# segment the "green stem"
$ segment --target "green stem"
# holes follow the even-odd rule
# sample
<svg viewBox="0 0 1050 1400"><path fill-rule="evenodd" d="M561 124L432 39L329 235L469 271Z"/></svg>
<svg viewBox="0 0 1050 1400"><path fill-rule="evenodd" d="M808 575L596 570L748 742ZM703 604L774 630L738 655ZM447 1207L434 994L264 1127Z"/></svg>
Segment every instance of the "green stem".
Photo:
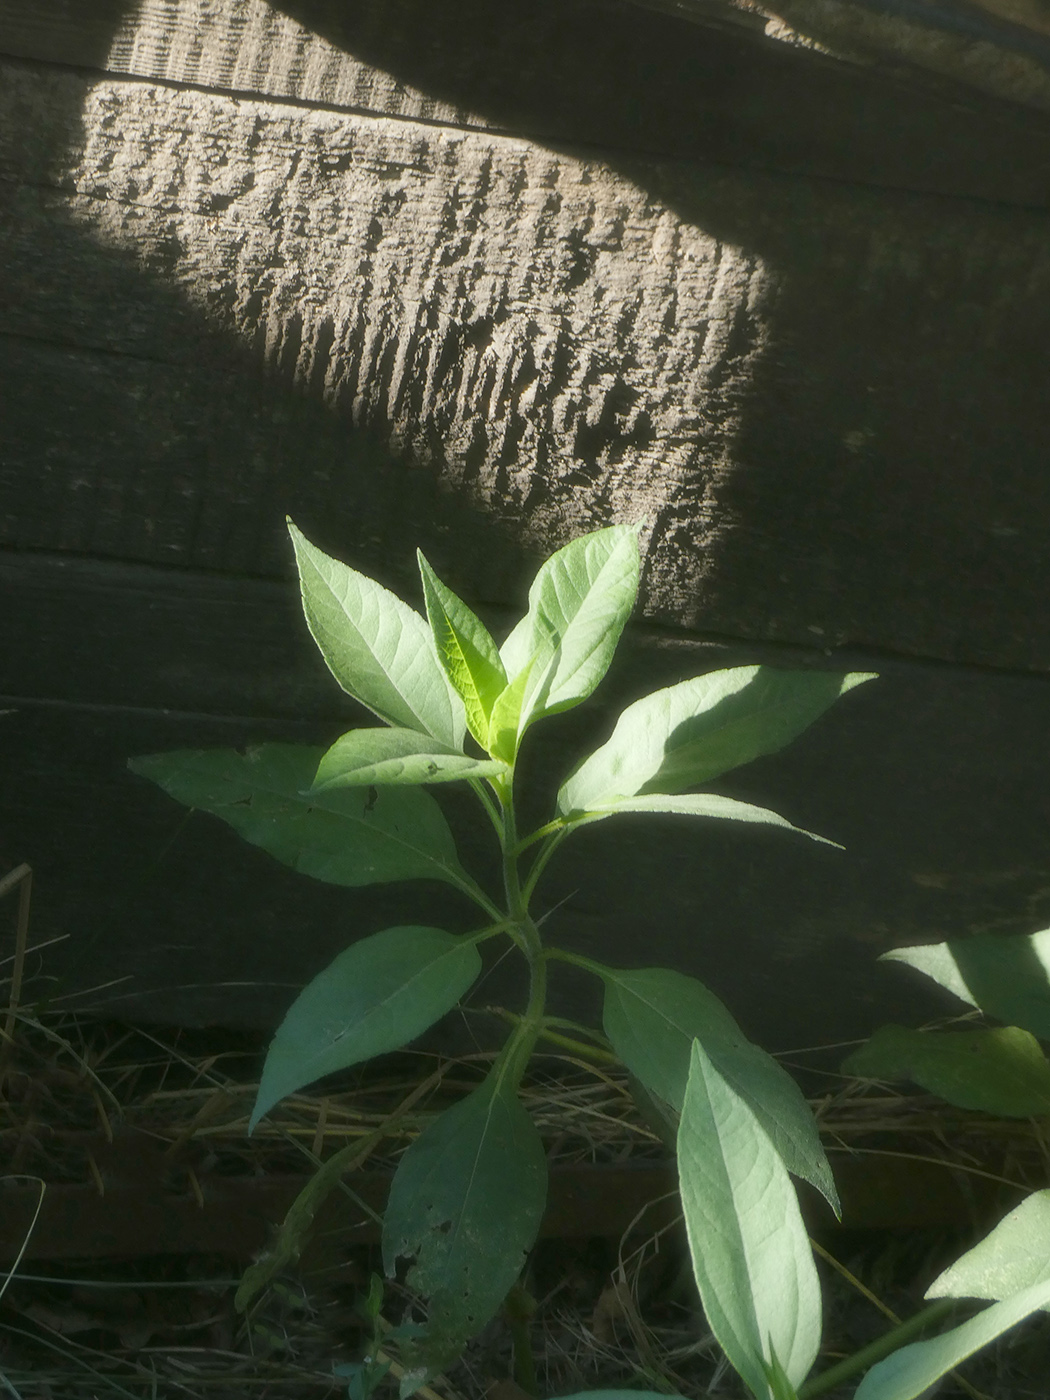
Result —
<svg viewBox="0 0 1050 1400"><path fill-rule="evenodd" d="M524 889L526 900L530 899L546 865L572 828L563 825L555 829L547 836L530 869L526 881Z"/></svg>
<svg viewBox="0 0 1050 1400"><path fill-rule="evenodd" d="M505 933L512 935L516 925L513 921L503 917L497 922L487 925L483 928L462 936L460 942L478 944L500 934Z"/></svg>
<svg viewBox="0 0 1050 1400"><path fill-rule="evenodd" d="M526 837L519 841L513 853L517 857L538 841L545 839L555 833L564 829L567 823L567 818L559 817L536 829Z"/></svg>
<svg viewBox="0 0 1050 1400"><path fill-rule="evenodd" d="M529 1322L536 1310L535 1302L520 1282L513 1286L504 1303L504 1313L511 1335L513 1359L513 1379L521 1389L534 1396L538 1394L538 1384L530 1341Z"/></svg>
<svg viewBox="0 0 1050 1400"><path fill-rule="evenodd" d="M500 812L497 805L492 799L481 780L471 779L469 784L489 818L498 836L502 836L502 824Z"/></svg>
<svg viewBox="0 0 1050 1400"><path fill-rule="evenodd" d="M581 954L577 954L557 947L551 947L546 950L547 957L572 964L580 967L603 979L611 970L604 965Z"/></svg>
<svg viewBox="0 0 1050 1400"><path fill-rule="evenodd" d="M551 1023L545 1020L541 1025L537 1038L549 1042L569 1051L581 1058L597 1064L620 1065L620 1061L614 1054L563 1035L551 1029ZM504 1008L493 1008L495 1014L517 1026L521 1025L524 1018Z"/></svg>
<svg viewBox="0 0 1050 1400"><path fill-rule="evenodd" d="M956 1299L939 1299L911 1318L905 1321L856 1353L844 1359L801 1386L798 1391L798 1400L814 1400L893 1353L951 1313L957 1305Z"/></svg>
<svg viewBox="0 0 1050 1400"><path fill-rule="evenodd" d="M492 919L494 923L507 923L506 913L490 900L478 884L464 872L461 876L449 870L449 879L460 891L466 895Z"/></svg>

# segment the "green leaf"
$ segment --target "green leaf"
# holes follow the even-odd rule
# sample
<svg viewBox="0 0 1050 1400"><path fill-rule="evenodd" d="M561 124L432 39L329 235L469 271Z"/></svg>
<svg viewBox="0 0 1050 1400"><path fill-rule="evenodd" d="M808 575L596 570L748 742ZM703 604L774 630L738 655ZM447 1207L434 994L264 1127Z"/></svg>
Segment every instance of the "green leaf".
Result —
<svg viewBox="0 0 1050 1400"><path fill-rule="evenodd" d="M396 784L419 785L487 777L506 772L508 766L498 761L475 759L457 750L447 749L429 736L398 728L367 728L348 732L333 744L320 761L310 793L314 794L338 788Z"/></svg>
<svg viewBox="0 0 1050 1400"><path fill-rule="evenodd" d="M436 802L420 788L350 789L313 794L308 791L324 751L319 748L268 743L244 750L187 750L139 757L128 762L131 770L158 783L169 794L192 808L208 811L234 828L242 837L302 873L330 883L352 887L416 878L440 879L466 890L470 883L458 860L452 835Z"/></svg>
<svg viewBox="0 0 1050 1400"><path fill-rule="evenodd" d="M1024 936L976 935L939 944L897 949L882 955L882 960L904 962L920 971L970 1005L1007 1024L1024 1028L1042 1039L1050 1039L1050 929Z"/></svg>
<svg viewBox="0 0 1050 1400"><path fill-rule="evenodd" d="M528 662L496 699L490 717L487 741L483 746L495 758L501 759L509 764L515 761L520 737L522 708L532 672L532 663Z"/></svg>
<svg viewBox="0 0 1050 1400"><path fill-rule="evenodd" d="M760 756L779 751L812 724L839 696L872 677L870 673L833 674L817 671L782 671L760 665L714 672L653 693L623 711L609 740L572 773L558 794L559 813L588 810L644 792L676 793L703 784Z"/></svg>
<svg viewBox="0 0 1050 1400"><path fill-rule="evenodd" d="M419 614L379 584L320 551L289 521L288 526L297 559L306 624L339 686L389 724L427 733L452 748L462 748L465 726L463 704L450 686L434 649L429 627Z"/></svg>
<svg viewBox="0 0 1050 1400"><path fill-rule="evenodd" d="M979 1350L993 1341L1032 1313L1050 1303L1050 1279L993 1305L961 1325L934 1338L905 1346L874 1366L864 1377L855 1393L854 1400L915 1400L944 1375Z"/></svg>
<svg viewBox="0 0 1050 1400"><path fill-rule="evenodd" d="M796 1386L804 1381L819 1349L822 1311L819 1284L796 1195L779 1154L748 1104L723 1077L698 1041L694 1042L677 1144L681 1197L695 1276L709 1325L730 1362L758 1398L771 1395L766 1370L774 1351L789 1381Z"/></svg>
<svg viewBox="0 0 1050 1400"><path fill-rule="evenodd" d="M839 1214L839 1202L829 1164L822 1148L815 1120L797 1084L776 1060L747 1040L724 1004L699 981L670 969L658 968L629 971L603 968L600 973L605 983L604 1029L617 1055L648 1091L681 1113L689 1073L692 1042L698 1039L721 1075L746 1100L790 1172L812 1184Z"/></svg>
<svg viewBox="0 0 1050 1400"><path fill-rule="evenodd" d="M606 673L637 596L640 563L636 529L629 526L614 526L582 536L554 554L540 568L529 592L529 611L501 647L501 659L512 682L527 665L531 665L530 679L519 722L519 737L529 723L567 709L588 698Z"/></svg>
<svg viewBox="0 0 1050 1400"><path fill-rule="evenodd" d="M304 988L288 1011L269 1048L249 1129L279 1100L326 1075L400 1048L415 1039L449 1011L478 977L482 964L476 946L439 929L423 926L395 926L357 942L345 950Z"/></svg>
<svg viewBox="0 0 1050 1400"><path fill-rule="evenodd" d="M926 1298L976 1298L1000 1301L1050 1280L1050 1189L1033 1193L1003 1219L987 1236L940 1275L927 1291Z"/></svg>
<svg viewBox="0 0 1050 1400"><path fill-rule="evenodd" d="M507 676L494 641L480 620L466 604L441 582L421 552L417 553L428 617L438 657L447 677L464 702L467 724L474 738L484 747L487 743L490 715L493 704L507 684Z"/></svg>
<svg viewBox="0 0 1050 1400"><path fill-rule="evenodd" d="M410 1260L406 1283L429 1301L428 1323L418 1358L429 1375L448 1364L494 1315L522 1271L526 1254L536 1238L546 1200L546 1168L543 1147L534 1124L518 1100L514 1079L501 1061L481 1086L434 1121L404 1154L393 1181L383 1226L383 1254L386 1273L392 1277L400 1261Z"/></svg>
<svg viewBox="0 0 1050 1400"><path fill-rule="evenodd" d="M764 1364L764 1369L771 1392L773 1400L798 1400L797 1392L780 1363L774 1348L771 1347L771 1357L769 1362Z"/></svg>
<svg viewBox="0 0 1050 1400"><path fill-rule="evenodd" d="M571 827L589 824L613 815L631 813L671 813L777 826L806 836L818 842L842 849L838 844L797 826L770 810L711 793L671 795L658 794L621 799L576 815Z"/></svg>
<svg viewBox="0 0 1050 1400"><path fill-rule="evenodd" d="M967 1031L921 1031L890 1024L881 1028L843 1063L843 1072L862 1078L888 1081L909 1080L956 1106L1006 1116L1024 1118L1050 1114L1050 1064L1035 1038L1026 1031L1013 1027Z"/></svg>

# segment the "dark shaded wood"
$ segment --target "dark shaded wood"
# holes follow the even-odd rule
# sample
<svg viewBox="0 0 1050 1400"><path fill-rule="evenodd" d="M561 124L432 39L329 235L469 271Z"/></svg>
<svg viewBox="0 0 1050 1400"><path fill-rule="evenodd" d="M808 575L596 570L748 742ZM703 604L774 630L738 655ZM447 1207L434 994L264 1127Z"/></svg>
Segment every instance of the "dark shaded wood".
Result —
<svg viewBox="0 0 1050 1400"><path fill-rule="evenodd" d="M12 66L0 94L11 119L0 124L0 255L9 271L0 306L0 368L9 392L0 438L0 539L13 547L72 551L271 576L287 567L281 519L288 510L329 549L346 551L371 572L398 567L417 543L451 566L473 597L510 603L523 545L541 551L608 518L648 521L644 611L667 624L799 644L815 638L1023 669L1049 666L1050 479L1044 469L1041 346L1050 334L1048 214L683 165L550 152L510 137L318 112Z"/></svg>
<svg viewBox="0 0 1050 1400"><path fill-rule="evenodd" d="M101 1195L95 1185L50 1184L41 1206L38 1186L17 1181L0 1183L0 1266L22 1261L134 1258L195 1254L246 1261L266 1248L276 1227L309 1179L306 1174L224 1175L208 1171L197 1153L170 1155L141 1133L124 1133L113 1143L91 1134L67 1135L55 1143L67 1164L92 1157L105 1187ZM987 1216L1017 1195L978 1177L961 1183L948 1163L836 1155L834 1166L843 1206L842 1226L849 1229L899 1230L960 1227ZM553 1166L540 1239L620 1238L643 1217L646 1230L673 1227L680 1212L676 1169L670 1164L635 1163L623 1166ZM350 1193L330 1196L317 1215L314 1244L308 1245L300 1265L306 1274L345 1263L347 1249L380 1242L380 1228L374 1216L384 1209L390 1179L379 1173L358 1171L344 1178ZM825 1204L807 1190L804 1203L811 1229L826 1231L836 1224ZM192 1184L186 1166L195 1168Z"/></svg>
<svg viewBox="0 0 1050 1400"><path fill-rule="evenodd" d="M613 672L590 705L537 728L525 757L524 788L536 792L522 820L541 823L561 776L610 729L623 702L692 674L745 661L882 670L883 678L850 694L788 751L727 777L718 790L767 806L846 845L845 854L781 833L671 818L622 818L579 832L551 865L542 896L550 936L593 957L628 966L667 963L704 978L731 1006L751 1035L774 1047L805 1046L863 1036L884 1020L910 1021L950 1006L904 969L875 965L887 947L981 931L1028 932L1050 923L1050 742L1046 722L1050 681L837 653L699 642L656 629L633 628ZM87 562L37 559L31 569L0 572L4 688L0 734L7 756L0 778L0 871L26 860L34 866L33 942L64 936L37 966L33 996L50 989L98 1012L172 1024L274 1027L299 987L354 938L403 921L472 928L472 911L452 890L421 883L345 891L295 875L204 814L191 815L124 767L129 756L163 749L238 745L272 739L325 744L359 720L303 641L292 586L241 583ZM440 794L468 866L497 887L492 835L466 795L448 786ZM475 989L470 1024L453 1019L444 1031L449 1045L490 1034L481 1007L521 1004L521 970L511 957ZM552 988L556 1013L593 1018L598 1009L590 980L559 973ZM498 634L509 626L508 614L485 612Z"/></svg>

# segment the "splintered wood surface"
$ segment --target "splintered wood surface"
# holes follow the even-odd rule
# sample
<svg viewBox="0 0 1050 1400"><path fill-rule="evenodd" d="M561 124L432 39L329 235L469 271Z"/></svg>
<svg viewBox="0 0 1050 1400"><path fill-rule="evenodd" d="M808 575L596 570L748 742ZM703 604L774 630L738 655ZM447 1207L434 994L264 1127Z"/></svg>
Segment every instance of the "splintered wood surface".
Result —
<svg viewBox="0 0 1050 1400"><path fill-rule="evenodd" d="M1040 346L1048 335L1050 135L1043 117L963 95L954 101L827 61L620 5L539 5L527 22L469 6L455 22L410 0L382 8L244 1L40 8L5 0L0 134L3 376L10 389L0 445L0 539L6 544L273 577L288 570L280 520L288 510L325 545L395 579L418 543L475 599L508 604L519 594L524 559L608 518L646 521L645 613L674 626L795 643L853 644L1026 669L1047 664L1050 628L1040 602L1050 582Z"/></svg>

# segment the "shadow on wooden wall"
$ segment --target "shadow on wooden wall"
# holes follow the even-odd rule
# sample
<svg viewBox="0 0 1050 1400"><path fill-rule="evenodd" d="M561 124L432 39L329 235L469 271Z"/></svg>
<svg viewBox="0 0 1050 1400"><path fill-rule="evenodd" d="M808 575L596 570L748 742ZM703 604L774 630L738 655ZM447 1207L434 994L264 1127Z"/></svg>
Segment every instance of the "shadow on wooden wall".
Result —
<svg viewBox="0 0 1050 1400"><path fill-rule="evenodd" d="M0 369L7 387L0 456L6 631L0 690L18 700L1 857L33 856L44 932L78 936L62 969L67 988L130 974L139 1015L270 1023L296 985L358 932L427 912L429 922L462 917L433 891L345 893L303 883L122 774L128 753L275 737L327 739L350 721L296 622L282 519L287 511L322 545L409 594L415 545L470 599L505 621L538 551L613 517L650 519L645 614L609 694L622 699L705 668L747 659L886 670L879 693L858 695L793 754L746 774L732 794L760 799L851 846L846 858L695 828L635 828L581 840L581 870L551 873L569 942L631 962L664 959L708 971L753 1031L777 1043L862 1033L886 1011L870 963L886 945L995 924L1019 931L1048 910L1046 680L897 662L892 653L1039 673L1047 667L1047 478L1041 459L1047 305L1046 123L974 97L959 101L620 6L544 3L516 23L491 4L362 6L348 31L331 4L98 5L30 24L34 6L2 3L23 18L0 91L4 293ZM593 731L573 725L536 760L549 777Z"/></svg>

